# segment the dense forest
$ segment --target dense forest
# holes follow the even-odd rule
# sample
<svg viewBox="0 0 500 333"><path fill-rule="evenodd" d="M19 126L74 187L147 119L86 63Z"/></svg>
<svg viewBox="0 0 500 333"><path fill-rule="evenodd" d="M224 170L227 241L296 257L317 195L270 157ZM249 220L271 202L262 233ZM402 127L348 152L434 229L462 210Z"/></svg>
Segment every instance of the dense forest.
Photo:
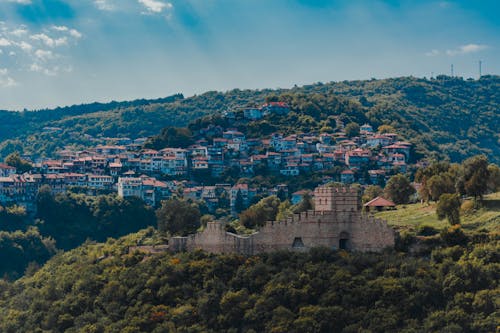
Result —
<svg viewBox="0 0 500 333"><path fill-rule="evenodd" d="M235 255L210 255L203 252L149 255L135 251L128 251L129 246L149 242L156 233L151 229L102 244L86 244L74 250L57 255L38 271L33 270L15 283L0 282L0 331L8 333L33 332L293 332L494 332L498 324L498 286L500 268L498 236L482 232L466 235L455 225L437 235L423 237L429 249L426 256L414 256L408 253L408 242L399 242L398 252L393 250L380 254L351 253L316 247L307 253L277 252L250 257Z"/></svg>
<svg viewBox="0 0 500 333"><path fill-rule="evenodd" d="M257 135L289 128L298 128L302 130L328 128L335 117L359 123L368 122L375 127L385 124L393 127L405 138L411 140L422 154L435 153L439 156L447 156L453 161L460 161L472 155L484 153L494 162L499 162L500 150L498 129L500 125L498 113L500 101L500 76L484 76L478 80L465 80L455 77L440 76L432 79L405 77L391 79L321 83L288 89L242 90L237 89L226 92L211 92L187 98L177 95L157 100L85 105L49 110L14 112L0 112L0 140L6 140L0 146L0 154L5 156L14 151L37 155L49 155L67 145L83 146L93 144L84 134L94 137L127 137L134 138L158 134L161 129L170 126L186 126L195 119L208 115L213 116L234 108L257 105L274 98L290 103L293 113L280 122L284 127L276 125L275 119L266 119L249 125L249 131ZM58 131L43 131L44 127L60 128Z"/></svg>

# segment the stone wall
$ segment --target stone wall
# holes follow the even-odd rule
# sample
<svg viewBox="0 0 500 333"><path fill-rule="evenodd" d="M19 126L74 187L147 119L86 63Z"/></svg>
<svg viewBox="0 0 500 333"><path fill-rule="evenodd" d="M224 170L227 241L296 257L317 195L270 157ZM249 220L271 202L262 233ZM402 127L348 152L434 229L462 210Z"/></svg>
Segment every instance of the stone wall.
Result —
<svg viewBox="0 0 500 333"><path fill-rule="evenodd" d="M319 188L315 190L316 209L295 215L283 221L269 221L256 233L246 236L236 235L225 231L223 224L216 222L209 222L203 231L186 237L173 237L170 242L170 249L174 251L202 249L212 253L237 253L248 255L285 249L299 251L306 251L312 247L323 246L335 249L341 248L358 251L380 251L385 248L394 246L394 232L385 221L376 219L372 216L363 214L360 209L358 192L352 189Z"/></svg>

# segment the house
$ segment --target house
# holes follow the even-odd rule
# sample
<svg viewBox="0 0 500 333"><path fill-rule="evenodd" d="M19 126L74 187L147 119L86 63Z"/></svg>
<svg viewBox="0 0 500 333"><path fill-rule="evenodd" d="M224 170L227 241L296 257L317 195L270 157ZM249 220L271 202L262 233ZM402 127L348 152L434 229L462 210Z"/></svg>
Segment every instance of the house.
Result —
<svg viewBox="0 0 500 333"><path fill-rule="evenodd" d="M257 120L262 118L263 117L263 113L261 109L255 108L247 108L243 110L244 118L250 120Z"/></svg>
<svg viewBox="0 0 500 333"><path fill-rule="evenodd" d="M294 205L299 203L303 200L304 196L309 195L310 193L310 191L306 190L300 190L293 193L291 199L291 203Z"/></svg>
<svg viewBox="0 0 500 333"><path fill-rule="evenodd" d="M346 170L341 173L341 183L345 184L349 184L354 182L354 172L351 170Z"/></svg>
<svg viewBox="0 0 500 333"><path fill-rule="evenodd" d="M107 175L102 175L91 174L87 175L87 186L93 189L100 189L98 190L111 189L113 186L114 182L112 177Z"/></svg>
<svg viewBox="0 0 500 333"><path fill-rule="evenodd" d="M358 148L351 151L348 151L345 155L345 163L351 168L357 168L369 162L371 155L371 154L370 150Z"/></svg>
<svg viewBox="0 0 500 333"><path fill-rule="evenodd" d="M0 177L8 177L16 173L16 168L3 163L0 163Z"/></svg>
<svg viewBox="0 0 500 333"><path fill-rule="evenodd" d="M368 124L365 124L360 127L360 131L362 134L373 133L373 130L372 126Z"/></svg>
<svg viewBox="0 0 500 333"><path fill-rule="evenodd" d="M375 209L379 211L383 210L384 209L395 209L396 206L395 203L382 197L379 196L364 204L364 207L366 211L370 211L371 209Z"/></svg>
<svg viewBox="0 0 500 333"><path fill-rule="evenodd" d="M282 102L270 102L263 105L262 105L261 109L264 115L271 114L287 115L290 111L289 107L286 103Z"/></svg>
<svg viewBox="0 0 500 333"><path fill-rule="evenodd" d="M280 174L284 175L285 176L298 176L300 172L299 167L299 165L294 163L288 163L284 168L280 169Z"/></svg>
<svg viewBox="0 0 500 333"><path fill-rule="evenodd" d="M375 185L379 185L382 186L385 180L386 171L381 169L377 170L370 170L368 171L370 178L370 180L371 184Z"/></svg>
<svg viewBox="0 0 500 333"><path fill-rule="evenodd" d="M381 134L375 134L377 135L369 136L366 140L366 145L370 147L384 146L390 144L391 140L390 138L385 135Z"/></svg>

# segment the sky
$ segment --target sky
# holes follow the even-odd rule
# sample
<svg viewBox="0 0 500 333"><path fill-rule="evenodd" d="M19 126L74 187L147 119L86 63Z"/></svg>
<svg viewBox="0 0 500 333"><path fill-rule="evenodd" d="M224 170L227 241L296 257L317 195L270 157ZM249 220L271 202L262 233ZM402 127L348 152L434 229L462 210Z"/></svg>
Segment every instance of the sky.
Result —
<svg viewBox="0 0 500 333"><path fill-rule="evenodd" d="M178 92L188 96L212 90L226 91L235 88L285 88L309 83L406 76L427 77L450 73L452 63L457 76L478 78L480 59L483 74L500 74L500 0L433 1L429 0L273 0L0 0L0 109L15 110L48 108L97 101L126 100L164 97Z"/></svg>

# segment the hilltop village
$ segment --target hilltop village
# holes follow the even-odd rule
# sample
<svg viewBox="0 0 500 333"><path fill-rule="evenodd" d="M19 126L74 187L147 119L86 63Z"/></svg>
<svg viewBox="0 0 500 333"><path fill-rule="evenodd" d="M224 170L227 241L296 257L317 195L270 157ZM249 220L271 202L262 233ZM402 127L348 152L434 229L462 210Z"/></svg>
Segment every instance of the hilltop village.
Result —
<svg viewBox="0 0 500 333"><path fill-rule="evenodd" d="M40 159L33 161L30 156L22 156L33 165L29 172L21 173L12 166L0 163L0 203L6 205L15 203L26 207L28 211L33 210L38 189L43 185L48 185L54 194L63 192L70 188L77 188L88 194L109 193L114 192L123 197L134 196L141 197L148 205L157 206L162 200L175 196L205 201L209 211L213 212L220 208L229 208L232 212L248 207L256 196L279 195L291 198L293 203L300 202L304 191L289 193L287 184L277 184L270 188L258 187L241 181L234 184L220 182L227 173L231 172L241 178L248 178L265 173L280 175L286 178L315 172L320 173L338 166L341 170L337 176L324 176L324 182L337 181L345 184L358 183L383 185L389 176L399 172L406 172L411 156L411 144L400 139L397 133L378 133L368 124L361 125L358 135L348 137L344 130L344 124L339 120L335 131L331 133L298 133L285 136L280 133L274 133L266 138L247 138L244 133L234 128L211 125L198 131L195 144L186 148L168 147L159 150L143 149L147 139L107 138L115 144L99 145L80 151L67 149L59 151L56 159ZM246 108L239 111L246 120L251 121L273 114L286 114L290 109L285 103L271 102L257 108ZM223 116L230 120L236 117L235 112L225 112ZM52 132L58 128L49 128Z"/></svg>

